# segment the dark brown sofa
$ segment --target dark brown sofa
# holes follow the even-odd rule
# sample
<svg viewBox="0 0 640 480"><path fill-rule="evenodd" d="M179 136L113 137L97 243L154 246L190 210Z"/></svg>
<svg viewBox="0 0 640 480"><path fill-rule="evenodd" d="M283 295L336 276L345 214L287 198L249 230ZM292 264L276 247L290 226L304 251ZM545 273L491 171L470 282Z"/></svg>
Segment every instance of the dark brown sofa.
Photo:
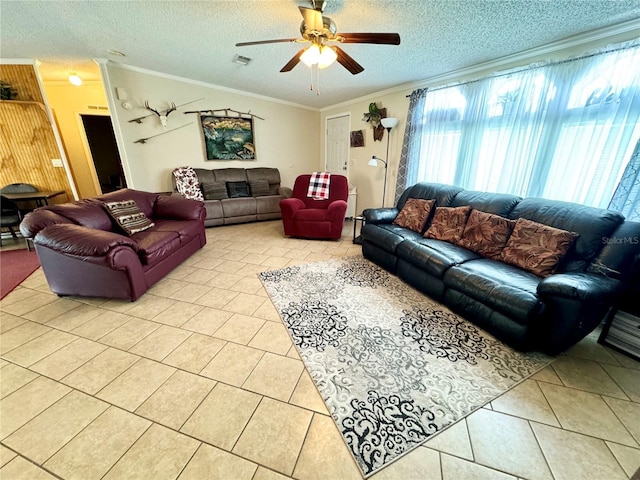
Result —
<svg viewBox="0 0 640 480"><path fill-rule="evenodd" d="M19 228L24 237L32 239L47 281L52 291L61 296L71 295L135 300L170 271L207 243L204 228L205 209L202 202L169 195L151 193L128 189L123 189L103 195L75 202L41 207L26 215ZM134 200L139 208L154 224L152 228L127 236L106 211L104 202Z"/></svg>

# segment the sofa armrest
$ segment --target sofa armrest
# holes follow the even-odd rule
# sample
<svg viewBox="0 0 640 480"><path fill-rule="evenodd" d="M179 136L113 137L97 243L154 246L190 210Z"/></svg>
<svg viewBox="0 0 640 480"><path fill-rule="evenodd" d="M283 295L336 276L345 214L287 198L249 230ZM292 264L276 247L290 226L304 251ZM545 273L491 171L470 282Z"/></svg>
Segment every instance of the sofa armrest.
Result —
<svg viewBox="0 0 640 480"><path fill-rule="evenodd" d="M622 283L615 279L596 274L583 272L578 272L574 273L567 273L555 274L545 278L538 284L537 291L540 296L545 297L554 296L585 301L614 302L622 289Z"/></svg>
<svg viewBox="0 0 640 480"><path fill-rule="evenodd" d="M279 194L285 197L286 198L291 198L293 194L293 192L291 188L287 187L279 187L279 191L278 189Z"/></svg>
<svg viewBox="0 0 640 480"><path fill-rule="evenodd" d="M343 221L346 213L347 206L347 202L343 200L336 200L331 202L327 208L327 216L332 222Z"/></svg>
<svg viewBox="0 0 640 480"><path fill-rule="evenodd" d="M362 212L366 223L375 224L388 224L393 222L397 216L399 212L397 208L394 207L390 208L386 208L366 209Z"/></svg>
<svg viewBox="0 0 640 480"><path fill-rule="evenodd" d="M305 208L305 205L303 201L297 198L288 198L280 201L279 204L282 214L283 218L291 219L296 212L302 208Z"/></svg>
<svg viewBox="0 0 640 480"><path fill-rule="evenodd" d="M159 195L155 203L153 212L154 218L158 218L180 220L199 220L204 221L206 214L203 202L197 200L187 199L181 196L165 195Z"/></svg>
<svg viewBox="0 0 640 480"><path fill-rule="evenodd" d="M136 253L139 249L138 244L131 238L112 232L89 228L72 224L56 224L48 227L40 231L36 236L34 240L34 244L44 246L60 253L79 256L97 257L107 255L109 251L116 247L121 246L129 247Z"/></svg>
<svg viewBox="0 0 640 480"><path fill-rule="evenodd" d="M27 214L22 221L20 225L20 231L24 238L34 238L38 232L50 226L58 224L74 224L72 221L61 215L50 210L47 210L45 206L44 208L35 210Z"/></svg>

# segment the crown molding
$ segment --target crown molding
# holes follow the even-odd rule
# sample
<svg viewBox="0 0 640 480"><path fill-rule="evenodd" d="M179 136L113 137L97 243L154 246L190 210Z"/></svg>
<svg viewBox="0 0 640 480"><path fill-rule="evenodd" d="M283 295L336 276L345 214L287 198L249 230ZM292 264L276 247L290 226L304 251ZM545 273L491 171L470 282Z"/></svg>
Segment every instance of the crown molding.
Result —
<svg viewBox="0 0 640 480"><path fill-rule="evenodd" d="M108 59L106 62L100 62L111 68L117 68L143 74L155 76L161 78L177 81L208 88L212 88L218 90L259 99L292 107L299 108L316 112L320 112L320 109L275 98L235 89L197 80L190 79L174 75L154 71L117 62ZM100 59L93 59L97 62Z"/></svg>
<svg viewBox="0 0 640 480"><path fill-rule="evenodd" d="M322 108L321 112L343 107L362 101L368 101L375 97L385 96L397 93L410 91L428 86L445 84L484 71L496 70L506 66L521 63L528 63L541 57L545 57L562 50L579 47L590 43L609 39L618 35L631 34L627 41L640 37L639 19L629 21L575 35L553 42L492 60L440 74L417 81L399 85L371 94L331 106Z"/></svg>

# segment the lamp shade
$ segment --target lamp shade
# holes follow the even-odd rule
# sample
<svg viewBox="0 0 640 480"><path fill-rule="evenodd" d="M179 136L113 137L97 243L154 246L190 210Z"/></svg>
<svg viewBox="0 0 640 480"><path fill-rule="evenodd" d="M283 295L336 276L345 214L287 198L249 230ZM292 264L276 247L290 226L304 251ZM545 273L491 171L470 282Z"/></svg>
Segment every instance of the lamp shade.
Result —
<svg viewBox="0 0 640 480"><path fill-rule="evenodd" d="M378 164L377 159L374 155L368 162L368 166L377 166Z"/></svg>
<svg viewBox="0 0 640 480"><path fill-rule="evenodd" d="M380 121L383 127L387 129L391 129L395 127L398 123L399 119L392 117L388 117L386 118L382 118Z"/></svg>

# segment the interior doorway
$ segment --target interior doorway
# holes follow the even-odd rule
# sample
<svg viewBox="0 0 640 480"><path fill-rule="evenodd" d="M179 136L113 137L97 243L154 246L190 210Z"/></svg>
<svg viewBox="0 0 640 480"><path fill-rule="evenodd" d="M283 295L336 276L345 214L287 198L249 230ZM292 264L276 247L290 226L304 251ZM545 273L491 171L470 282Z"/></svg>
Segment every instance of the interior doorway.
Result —
<svg viewBox="0 0 640 480"><path fill-rule="evenodd" d="M80 114L92 160L94 165L100 188L102 193L106 193L127 187L126 181L121 161L110 116L106 115Z"/></svg>

